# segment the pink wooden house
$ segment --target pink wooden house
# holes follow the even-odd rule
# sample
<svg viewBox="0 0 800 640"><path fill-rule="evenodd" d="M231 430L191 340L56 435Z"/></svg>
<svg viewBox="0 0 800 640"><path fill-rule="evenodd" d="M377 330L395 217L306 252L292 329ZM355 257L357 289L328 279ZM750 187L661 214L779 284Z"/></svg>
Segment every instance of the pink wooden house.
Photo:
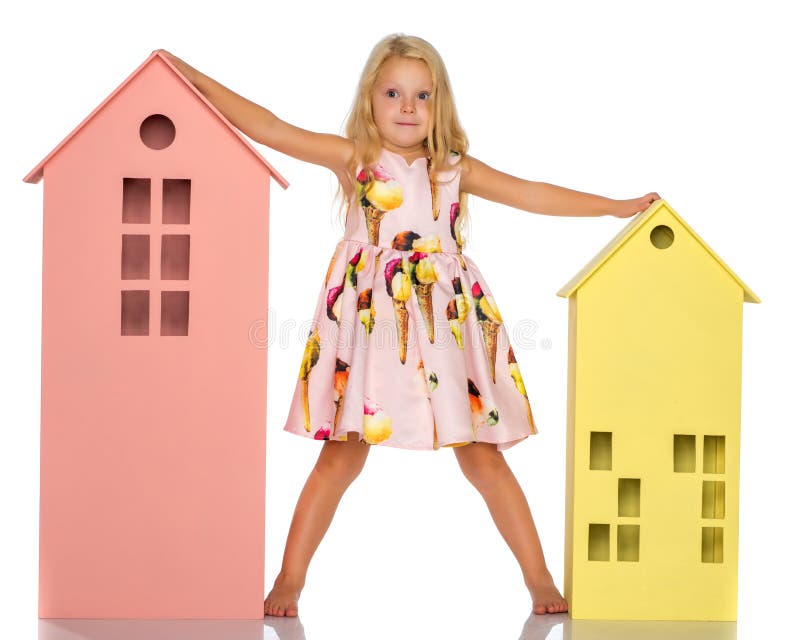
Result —
<svg viewBox="0 0 800 640"><path fill-rule="evenodd" d="M29 183L44 182L39 618L263 618L266 394L267 354L265 344L268 297L268 214L271 177L285 189L289 184L219 112L160 54L154 52L23 179Z"/></svg>

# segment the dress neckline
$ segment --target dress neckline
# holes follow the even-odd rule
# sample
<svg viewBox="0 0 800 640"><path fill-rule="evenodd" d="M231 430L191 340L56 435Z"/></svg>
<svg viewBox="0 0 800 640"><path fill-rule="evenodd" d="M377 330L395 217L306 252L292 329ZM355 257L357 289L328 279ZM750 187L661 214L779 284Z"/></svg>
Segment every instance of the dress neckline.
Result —
<svg viewBox="0 0 800 640"><path fill-rule="evenodd" d="M409 164L404 156L398 153L394 152L390 150L385 147L381 147L383 151L391 155L395 156L403 162L408 168L412 168L416 163L420 161L425 161L426 165L430 157L423 156L416 158Z"/></svg>

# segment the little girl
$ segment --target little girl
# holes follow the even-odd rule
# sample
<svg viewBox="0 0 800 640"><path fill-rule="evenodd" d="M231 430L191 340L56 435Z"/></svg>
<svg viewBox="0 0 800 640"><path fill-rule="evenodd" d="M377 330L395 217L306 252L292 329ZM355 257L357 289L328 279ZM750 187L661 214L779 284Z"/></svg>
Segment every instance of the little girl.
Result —
<svg viewBox="0 0 800 640"><path fill-rule="evenodd" d="M537 432L524 384L499 309L479 268L463 251L467 193L527 211L555 215L630 217L660 197L655 192L632 200L615 200L506 175L467 155L468 140L459 123L447 73L440 55L426 40L397 33L383 38L371 52L360 79L344 137L311 132L284 122L268 110L240 96L165 51L160 50L228 120L255 141L302 160L327 167L336 174L347 210L344 234L335 247L317 302L285 431L324 441L318 460L301 493L290 528L280 572L264 604L265 615L295 616L310 560L329 525L344 491L361 472L371 445L430 450L450 446L468 481L481 493L496 524L520 565L536 614L563 612L568 609L548 570L526 498L501 452Z"/></svg>

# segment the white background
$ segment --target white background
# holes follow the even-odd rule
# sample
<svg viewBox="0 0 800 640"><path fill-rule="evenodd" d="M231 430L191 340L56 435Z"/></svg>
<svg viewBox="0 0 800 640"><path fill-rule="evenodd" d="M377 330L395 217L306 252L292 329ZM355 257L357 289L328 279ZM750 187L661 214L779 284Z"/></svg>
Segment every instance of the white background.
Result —
<svg viewBox="0 0 800 640"><path fill-rule="evenodd" d="M798 163L797 25L786 2L532 2L450 3L416 2L139 2L126 5L82 1L15 3L6 12L1 61L3 93L2 195L5 204L2 252L2 379L0 383L2 522L0 607L10 631L35 638L37 609L42 223L42 189L21 179L156 48L166 48L202 71L293 124L316 131L340 133L362 67L373 44L390 32L423 36L437 48L446 63L472 155L509 174L621 199L657 191L763 301L744 310L738 638L755 638L781 627L797 592L796 502L798 317L796 252ZM519 638L531 603L515 560L495 528L482 499L461 475L452 451L418 452L373 446L364 471L347 493L312 563L299 607L307 638ZM563 587L567 300L554 295L628 220L537 215L472 198L472 240L467 249L491 284L515 348L540 433L504 453L528 498L556 584ZM278 571L293 508L322 443L282 432L298 370L308 321L336 239L341 236L332 200L337 182L329 171L254 145L292 184L285 192L274 182L270 221L269 352L265 595ZM310 259L305 265L292 259L291 278L285 266L299 245Z"/></svg>

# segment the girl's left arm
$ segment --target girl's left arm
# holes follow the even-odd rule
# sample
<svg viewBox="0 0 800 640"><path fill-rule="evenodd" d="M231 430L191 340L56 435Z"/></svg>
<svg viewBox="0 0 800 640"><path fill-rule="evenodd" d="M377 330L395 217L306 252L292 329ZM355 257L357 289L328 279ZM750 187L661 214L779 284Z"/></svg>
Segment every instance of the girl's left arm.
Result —
<svg viewBox="0 0 800 640"><path fill-rule="evenodd" d="M641 197L624 200L617 200L601 196L569 189L548 183L525 180L499 171L466 154L463 160L460 187L465 192L515 208L534 213L558 216L596 216L609 215L622 218L630 217L648 208L652 202L661 197L655 192L651 192Z"/></svg>

